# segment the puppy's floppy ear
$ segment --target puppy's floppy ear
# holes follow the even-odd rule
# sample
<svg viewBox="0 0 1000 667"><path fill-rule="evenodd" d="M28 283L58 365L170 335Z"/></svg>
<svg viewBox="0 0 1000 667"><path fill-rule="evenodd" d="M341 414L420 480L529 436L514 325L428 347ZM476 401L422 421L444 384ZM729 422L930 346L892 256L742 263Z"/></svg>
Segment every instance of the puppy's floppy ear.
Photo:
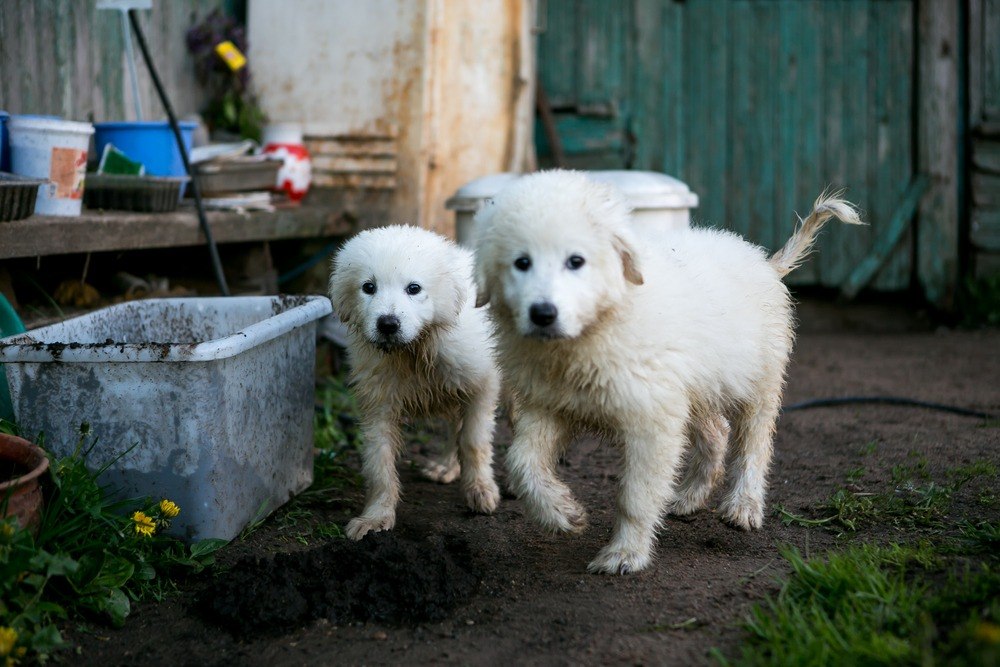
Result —
<svg viewBox="0 0 1000 667"><path fill-rule="evenodd" d="M348 322L355 313L358 286L354 284L353 273L339 255L333 260L329 289L330 298L335 312L342 322Z"/></svg>
<svg viewBox="0 0 1000 667"><path fill-rule="evenodd" d="M436 318L440 324L450 325L456 322L462 310L471 297L471 291L469 281L469 266L467 262L458 261L449 262L448 270L441 273L439 280L439 291L434 297L448 300L440 305L440 310L435 303ZM465 271L459 270L464 264Z"/></svg>
<svg viewBox="0 0 1000 667"><path fill-rule="evenodd" d="M625 234L618 232L613 235L612 240L613 246L621 259L623 267L623 273L626 280L634 285L642 285L644 280L639 267L638 257L630 238L626 238Z"/></svg>

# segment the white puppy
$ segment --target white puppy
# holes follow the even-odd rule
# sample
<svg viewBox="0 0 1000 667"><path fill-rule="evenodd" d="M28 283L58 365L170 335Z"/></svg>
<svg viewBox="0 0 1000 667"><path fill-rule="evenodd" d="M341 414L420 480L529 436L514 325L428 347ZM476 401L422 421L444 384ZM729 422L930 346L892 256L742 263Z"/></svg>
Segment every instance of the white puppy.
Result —
<svg viewBox="0 0 1000 667"><path fill-rule="evenodd" d="M472 254L433 232L410 226L393 226L361 232L346 243L335 258L329 289L337 315L348 325L351 378L362 415L363 471L368 492L364 513L349 522L345 533L354 540L371 531L389 530L395 525L395 512L401 491L395 464L402 445L401 422L408 417L440 416L448 419L453 432L442 461L425 468L425 475L444 484L459 478L469 507L476 512L491 513L499 503L499 491L492 474L492 436L499 389L499 377L485 311L473 307Z"/></svg>
<svg viewBox="0 0 1000 667"><path fill-rule="evenodd" d="M853 206L835 197L822 197L787 245L772 258L734 234L721 230L695 229L645 236L641 246L634 241L627 206L615 191L576 172L550 171L521 177L477 214L476 270L479 304L490 302L501 369L517 402L513 441L506 459L512 490L522 498L530 515L550 531L579 532L586 524L585 512L555 473L556 461L577 431L594 431L621 448L623 457L613 539L588 566L592 572L629 573L648 567L656 531L669 504L675 514L688 514L702 507L721 472L731 424L733 436L728 490L721 503L721 516L737 528L752 529L762 524L766 481L785 370L793 341L790 295L780 279L803 260L823 222L834 216L848 223L860 223ZM675 493L675 473L686 451L691 457L687 475Z"/></svg>

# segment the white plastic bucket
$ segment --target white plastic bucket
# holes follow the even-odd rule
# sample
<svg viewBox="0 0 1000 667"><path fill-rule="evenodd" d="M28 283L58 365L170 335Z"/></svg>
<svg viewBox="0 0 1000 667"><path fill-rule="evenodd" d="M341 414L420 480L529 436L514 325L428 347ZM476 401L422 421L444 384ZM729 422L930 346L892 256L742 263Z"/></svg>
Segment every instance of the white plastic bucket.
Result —
<svg viewBox="0 0 1000 667"><path fill-rule="evenodd" d="M40 186L34 213L43 215L76 216L80 214L82 206L84 182L90 138L94 131L93 124L44 118L30 118L14 116L8 122L11 157L11 167L14 173L31 177L48 179L51 183Z"/></svg>

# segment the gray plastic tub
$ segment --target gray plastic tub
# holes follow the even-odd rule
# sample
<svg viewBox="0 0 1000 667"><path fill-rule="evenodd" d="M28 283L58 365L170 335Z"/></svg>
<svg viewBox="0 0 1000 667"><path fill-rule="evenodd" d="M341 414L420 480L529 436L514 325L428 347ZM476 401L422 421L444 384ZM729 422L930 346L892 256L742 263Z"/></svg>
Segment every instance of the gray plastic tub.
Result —
<svg viewBox="0 0 1000 667"><path fill-rule="evenodd" d="M71 454L77 445L79 424L87 422L98 442L87 461L94 467L114 461L101 479L123 497L149 496L174 500L182 509L171 530L188 539L232 538L261 511L269 512L312 483L315 341L316 321L332 311L327 297L283 297L149 299L118 305L57 324L0 340L0 360L6 367L14 411L23 434L44 433L45 446L57 455Z"/></svg>

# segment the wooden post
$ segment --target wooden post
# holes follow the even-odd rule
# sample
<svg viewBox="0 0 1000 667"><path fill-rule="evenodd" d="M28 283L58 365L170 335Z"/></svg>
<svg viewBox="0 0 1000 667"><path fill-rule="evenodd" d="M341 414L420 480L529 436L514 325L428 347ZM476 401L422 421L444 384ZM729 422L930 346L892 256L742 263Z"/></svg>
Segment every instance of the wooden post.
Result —
<svg viewBox="0 0 1000 667"><path fill-rule="evenodd" d="M917 153L919 171L929 177L930 185L920 207L917 234L917 272L919 281L928 300L939 308L950 309L953 305L959 270L959 169L964 168L959 163L959 116L962 112L959 102L959 68L960 46L959 3L949 0L917 0L918 93L917 106L918 122Z"/></svg>

